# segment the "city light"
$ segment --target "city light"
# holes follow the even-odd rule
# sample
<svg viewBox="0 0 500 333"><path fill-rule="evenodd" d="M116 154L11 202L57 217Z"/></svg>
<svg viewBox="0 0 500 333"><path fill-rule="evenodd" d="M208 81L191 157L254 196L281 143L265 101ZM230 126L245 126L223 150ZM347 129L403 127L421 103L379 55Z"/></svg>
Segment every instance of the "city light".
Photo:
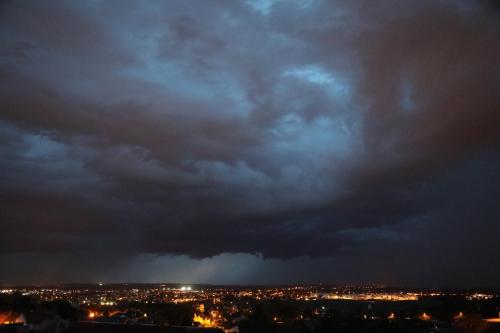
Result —
<svg viewBox="0 0 500 333"><path fill-rule="evenodd" d="M425 312L423 312L419 317L420 320L427 321L431 319L431 316L429 315Z"/></svg>

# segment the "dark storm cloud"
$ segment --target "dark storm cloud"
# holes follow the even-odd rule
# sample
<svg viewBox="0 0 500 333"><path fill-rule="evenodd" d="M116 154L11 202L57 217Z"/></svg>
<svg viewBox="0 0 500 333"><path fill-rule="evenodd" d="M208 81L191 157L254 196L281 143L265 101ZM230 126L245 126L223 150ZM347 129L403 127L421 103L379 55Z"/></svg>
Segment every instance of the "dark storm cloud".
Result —
<svg viewBox="0 0 500 333"><path fill-rule="evenodd" d="M164 255L187 255L195 258L216 257L199 261L204 265L247 260L250 268L243 274L249 282L265 269L241 253L261 254L289 272L299 265L311 266L311 275L298 275L291 279L319 281L318 276L339 277L337 269L317 270L328 262L346 273L340 279L358 279L360 272L369 272L377 281L430 283L429 276L410 269L409 262L440 269L440 281L471 262L487 264L490 250L498 251L493 235L498 234L498 169L500 86L500 54L498 10L491 2L391 1L382 2L279 1L264 0L241 2L116 2L112 1L66 2L6 2L0 9L0 188L2 229L0 247L6 261L57 252L61 255L108 250L126 259L145 253ZM478 277L464 275L458 283L493 283L500 273L478 265ZM367 252L393 258L400 272L390 276L378 272L385 262L368 258ZM462 255L467 260L456 262L453 251L470 236L473 247ZM422 260L422 247L435 247L437 254ZM278 273L270 271L268 281L279 281Z"/></svg>

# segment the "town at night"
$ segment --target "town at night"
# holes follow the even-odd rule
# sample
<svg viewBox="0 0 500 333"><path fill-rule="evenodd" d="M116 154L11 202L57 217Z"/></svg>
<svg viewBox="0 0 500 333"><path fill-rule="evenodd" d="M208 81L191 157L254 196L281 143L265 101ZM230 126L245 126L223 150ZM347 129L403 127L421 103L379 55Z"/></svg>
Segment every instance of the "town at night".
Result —
<svg viewBox="0 0 500 333"><path fill-rule="evenodd" d="M109 284L100 283L96 285L65 285L48 287L20 287L0 290L0 300L14 305L19 312L3 313L1 319L5 326L19 326L19 333L24 330L44 331L51 330L73 332L118 332L125 326L125 332L255 332L269 331L279 332L449 332L453 327L479 329L500 325L500 296L494 292L471 290L430 290L376 286L326 286L322 285L300 286L229 286L154 284ZM30 324L28 319L44 316L44 320Z"/></svg>

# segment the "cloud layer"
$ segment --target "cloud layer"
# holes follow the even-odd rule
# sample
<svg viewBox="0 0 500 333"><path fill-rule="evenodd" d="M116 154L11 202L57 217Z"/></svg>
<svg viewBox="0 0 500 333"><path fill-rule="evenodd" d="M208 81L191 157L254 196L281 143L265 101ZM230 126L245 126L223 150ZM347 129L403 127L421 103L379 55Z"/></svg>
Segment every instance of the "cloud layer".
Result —
<svg viewBox="0 0 500 333"><path fill-rule="evenodd" d="M177 280L209 265L215 273L241 265L242 271L221 279L214 273L198 278L216 282L374 281L401 284L493 284L500 282L500 270L492 264L499 253L499 222L500 74L499 9L493 2L429 1L342 2L311 0L284 1L261 0L255 1L154 2L92 1L5 2L0 9L0 258L14 268L16 260L44 263L40 275L51 281L62 262L71 269L57 276L69 280L119 276L148 282L154 276ZM31 270L13 268L4 273L3 283L26 278ZM104 268L111 258L130 265L130 274ZM183 275L162 275L163 267L178 266ZM109 253L100 260L85 261L97 253ZM79 262L87 262L85 273L76 273ZM309 274L289 274L307 266Z"/></svg>

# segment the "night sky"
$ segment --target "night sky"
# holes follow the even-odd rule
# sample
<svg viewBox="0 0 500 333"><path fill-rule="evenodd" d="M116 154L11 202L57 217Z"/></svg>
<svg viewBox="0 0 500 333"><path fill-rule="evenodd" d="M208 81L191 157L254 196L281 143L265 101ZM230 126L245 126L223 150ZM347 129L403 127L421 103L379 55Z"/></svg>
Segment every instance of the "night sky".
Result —
<svg viewBox="0 0 500 333"><path fill-rule="evenodd" d="M314 283L380 283L402 286L500 286L500 7L493 1L326 1L314 0L184 1L19 1L1 1L0 13L0 284L42 284L62 282L167 282L241 284Z"/></svg>

